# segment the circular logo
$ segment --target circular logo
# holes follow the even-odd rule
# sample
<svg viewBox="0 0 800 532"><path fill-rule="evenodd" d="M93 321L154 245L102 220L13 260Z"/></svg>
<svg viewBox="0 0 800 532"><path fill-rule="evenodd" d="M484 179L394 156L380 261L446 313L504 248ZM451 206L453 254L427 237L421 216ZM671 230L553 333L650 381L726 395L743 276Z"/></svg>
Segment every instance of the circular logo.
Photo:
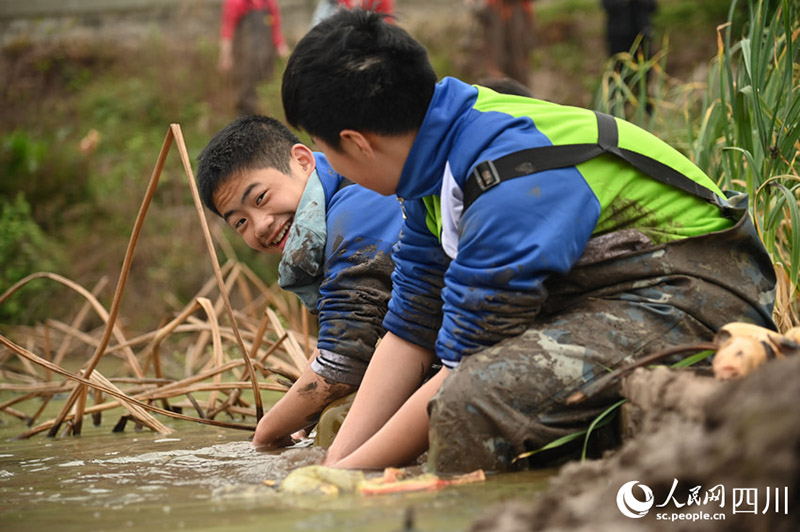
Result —
<svg viewBox="0 0 800 532"><path fill-rule="evenodd" d="M637 479L626 483L618 490L616 499L617 505L621 513L627 517L636 519L644 517L648 512L654 503L653 491L647 486L643 484L638 484ZM637 483L644 495L644 501L640 500L634 495L633 490Z"/></svg>

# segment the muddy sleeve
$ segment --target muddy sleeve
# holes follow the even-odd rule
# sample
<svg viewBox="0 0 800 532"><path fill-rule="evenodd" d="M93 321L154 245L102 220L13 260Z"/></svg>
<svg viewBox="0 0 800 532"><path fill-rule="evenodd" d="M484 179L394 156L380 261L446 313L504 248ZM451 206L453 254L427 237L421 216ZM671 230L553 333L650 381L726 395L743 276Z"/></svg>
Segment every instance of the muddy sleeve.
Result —
<svg viewBox="0 0 800 532"><path fill-rule="evenodd" d="M344 259L342 252L348 243L343 242L326 265L326 270L332 273L323 280L320 288L318 356L311 367L319 375L337 382L353 385L360 383L378 340L384 333L382 323L391 293L391 273L393 265L390 253L385 250L378 250L375 245L366 246Z"/></svg>
<svg viewBox="0 0 800 532"><path fill-rule="evenodd" d="M392 197L385 197L356 185L339 187L327 204L326 211L327 233L320 296L317 307L319 312L318 356L311 368L322 377L345 384L359 385L379 338L385 333L382 323L391 297L391 277L393 268L392 247L398 239L402 218L400 204Z"/></svg>
<svg viewBox="0 0 800 532"><path fill-rule="evenodd" d="M411 343L433 350L442 320L442 306L441 291L444 284L444 276L449 260L442 249L438 239L425 224L427 212L422 201L410 201L405 201L406 217L399 240L393 251L395 269L392 277L393 287L392 297L384 324L387 330Z"/></svg>
<svg viewBox="0 0 800 532"><path fill-rule="evenodd" d="M454 367L462 358L525 331L537 316L549 296L544 281L552 274L565 274L580 257L595 226L600 212L599 201L575 167L538 173L509 180L482 195L464 212L459 228L457 255L446 272L446 286L442 291L443 319L436 345L436 353L448 367Z"/></svg>

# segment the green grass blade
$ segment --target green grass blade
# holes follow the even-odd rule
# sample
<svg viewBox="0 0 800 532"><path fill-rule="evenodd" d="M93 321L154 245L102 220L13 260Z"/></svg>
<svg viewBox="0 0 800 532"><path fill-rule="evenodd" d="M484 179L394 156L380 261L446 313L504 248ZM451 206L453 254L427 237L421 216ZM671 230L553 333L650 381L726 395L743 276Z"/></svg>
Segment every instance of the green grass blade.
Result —
<svg viewBox="0 0 800 532"><path fill-rule="evenodd" d="M588 432L587 430L583 430L563 436L535 450L525 452L515 457L512 461L512 464L518 460L524 459L544 451L562 446L581 437Z"/></svg>
<svg viewBox="0 0 800 532"><path fill-rule="evenodd" d="M680 368L689 367L695 364L712 356L716 352L712 350L706 350L697 353L693 355L686 357L680 361L673 364L669 367L676 368Z"/></svg>
<svg viewBox="0 0 800 532"><path fill-rule="evenodd" d="M610 417L604 422L600 424L608 415L616 411L617 408L627 401L627 399L621 399L609 407L594 419L588 428L586 432L581 458L581 460L585 460L588 445L588 441L592 431L603 426L612 420Z"/></svg>
<svg viewBox="0 0 800 532"><path fill-rule="evenodd" d="M790 262L788 266L789 274L792 285L796 286L798 281L798 271L800 271L800 209L798 206L798 202L793 193L788 188L781 184L777 184L773 187L780 192L783 196L790 213L790 227L788 232L787 245L790 251Z"/></svg>

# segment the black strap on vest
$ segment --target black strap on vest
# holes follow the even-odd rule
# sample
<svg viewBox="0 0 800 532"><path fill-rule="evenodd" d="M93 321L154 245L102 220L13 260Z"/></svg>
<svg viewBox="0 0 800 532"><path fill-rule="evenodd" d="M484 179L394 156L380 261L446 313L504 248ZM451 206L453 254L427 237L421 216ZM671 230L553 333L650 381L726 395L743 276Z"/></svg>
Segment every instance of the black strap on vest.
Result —
<svg viewBox="0 0 800 532"><path fill-rule="evenodd" d="M547 170L575 166L601 154L606 153L614 154L657 181L671 185L719 206L719 198L710 190L700 185L674 169L652 158L618 146L618 131L616 121L611 115L595 112L598 124L598 142L594 144L574 144L545 146L521 150L494 160L489 160L479 163L467 179L463 189L465 210L484 192L503 181Z"/></svg>

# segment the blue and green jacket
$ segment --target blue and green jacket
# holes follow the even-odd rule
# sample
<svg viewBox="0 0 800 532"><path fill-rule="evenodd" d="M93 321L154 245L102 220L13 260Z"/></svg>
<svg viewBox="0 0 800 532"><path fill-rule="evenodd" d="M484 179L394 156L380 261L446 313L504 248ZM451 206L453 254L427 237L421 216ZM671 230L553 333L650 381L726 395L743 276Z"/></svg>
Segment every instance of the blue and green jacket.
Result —
<svg viewBox="0 0 800 532"><path fill-rule="evenodd" d="M406 162L396 192L402 198L406 217L399 242L392 251L395 263L392 297L384 323L386 329L411 342L432 349L448 368L456 366L461 358L522 332L534 321L548 297L545 281L554 274L565 275L581 257L590 238L625 229L637 229L655 245L726 229L734 225L713 204L653 179L612 155L603 154L576 166L544 171L508 180L484 192L465 211L463 199L464 184L477 164L529 148L559 144L597 143L598 135L597 117L592 111L523 97L504 95L447 77L436 86L433 98ZM647 132L627 122L616 119L620 146L652 157L722 197L715 183L679 152Z"/></svg>

